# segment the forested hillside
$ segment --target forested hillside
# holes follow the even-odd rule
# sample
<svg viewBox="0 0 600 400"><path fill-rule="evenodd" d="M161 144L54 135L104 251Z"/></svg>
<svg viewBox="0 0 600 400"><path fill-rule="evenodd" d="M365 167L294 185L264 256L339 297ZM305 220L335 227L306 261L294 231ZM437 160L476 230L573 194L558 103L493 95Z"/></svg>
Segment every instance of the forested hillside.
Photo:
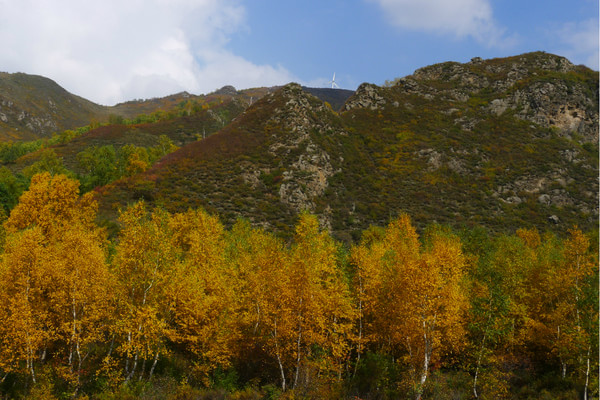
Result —
<svg viewBox="0 0 600 400"><path fill-rule="evenodd" d="M203 97L182 93L164 98L119 104L102 120L89 120L57 131L0 143L0 397L8 399L478 399L591 399L599 396L598 257L598 73L555 55L538 52L507 58L432 65L381 86L363 83L355 93L334 89L311 89L295 84L238 91L230 85ZM75 100L46 78L0 74L29 109L42 112L55 103L57 121L83 114L67 105ZM29 120L10 114L15 133ZM66 115L52 98L62 92ZM10 120L4 108L0 108L0 120Z"/></svg>
<svg viewBox="0 0 600 400"><path fill-rule="evenodd" d="M287 242L242 220L226 230L217 216L193 209L173 215L158 207L152 211L141 201L120 212L121 230L115 240L107 241L106 232L95 224L97 206L90 193L79 197L79 183L63 175L37 174L2 227L3 254L0 263L0 390L7 398L160 398L181 399L227 398L246 399L273 398L437 398L547 398L593 398L598 395L598 239L573 228L565 238L524 228L508 235L491 235L481 228L457 232L432 223L419 235L407 215L400 215L384 227L373 227L363 232L360 243L346 248L320 228L317 217L304 213L297 218L292 240Z"/></svg>

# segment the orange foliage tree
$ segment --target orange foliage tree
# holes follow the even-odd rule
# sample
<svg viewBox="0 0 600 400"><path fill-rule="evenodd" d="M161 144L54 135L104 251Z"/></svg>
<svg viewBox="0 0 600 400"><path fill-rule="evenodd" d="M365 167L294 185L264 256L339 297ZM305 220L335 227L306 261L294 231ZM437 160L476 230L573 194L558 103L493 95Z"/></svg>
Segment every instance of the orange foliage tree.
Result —
<svg viewBox="0 0 600 400"><path fill-rule="evenodd" d="M458 349L463 345L464 335L465 312L468 306L463 287L465 261L458 238L440 230L434 231L427 237L427 246L423 249L408 216L403 215L389 224L382 237L372 238L353 249L352 258L357 268L356 277L359 287L357 291L362 321L363 340L375 344L375 348L398 355L410 368L413 387L417 400L421 397L430 370L444 353Z"/></svg>

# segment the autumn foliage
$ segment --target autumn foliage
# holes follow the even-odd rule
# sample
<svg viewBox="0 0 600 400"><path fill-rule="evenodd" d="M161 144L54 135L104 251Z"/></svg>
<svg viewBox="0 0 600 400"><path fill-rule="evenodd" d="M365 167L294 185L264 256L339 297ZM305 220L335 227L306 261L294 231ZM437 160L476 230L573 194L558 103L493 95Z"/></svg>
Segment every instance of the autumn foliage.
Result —
<svg viewBox="0 0 600 400"><path fill-rule="evenodd" d="M5 239L0 265L0 388L4 397L67 398L103 394L104 398L117 398L128 390L158 389L158 382L175 382L171 398L200 398L200 390L226 390L240 398L438 398L452 388L466 398L531 398L529 391L591 397L598 395L598 286L597 251L589 237L574 227L565 239L525 229L494 237L474 231L459 234L435 225L418 234L408 215L401 215L384 228L371 228L364 232L361 241L348 250L320 228L316 217L301 213L289 243L242 220L227 230L216 217L198 209L174 215L138 202L120 213L120 233L111 241L95 223L96 205L88 195L80 196L78 182L61 175L35 175L30 186L4 223ZM553 376L558 384L534 389L519 377ZM256 397L240 397L242 392Z"/></svg>

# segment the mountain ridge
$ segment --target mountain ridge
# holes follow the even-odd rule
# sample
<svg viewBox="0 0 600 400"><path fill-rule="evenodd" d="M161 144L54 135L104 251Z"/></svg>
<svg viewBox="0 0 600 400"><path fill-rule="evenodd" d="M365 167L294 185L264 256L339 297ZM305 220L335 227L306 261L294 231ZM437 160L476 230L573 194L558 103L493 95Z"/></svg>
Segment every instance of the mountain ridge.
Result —
<svg viewBox="0 0 600 400"><path fill-rule="evenodd" d="M296 84L289 84L256 102L220 132L204 141L190 144L168 156L145 174L121 181L102 189L98 195L105 216L139 198L165 206L170 212L200 207L220 215L227 225L239 217L248 218L252 223L286 232L300 211L307 210L318 215L321 223L340 239L350 241L371 224L384 225L393 216L406 212L413 216L418 226L432 220L457 226L483 225L493 230L509 230L524 226L564 232L573 224L593 228L598 217L597 148L597 110L597 73L574 66L565 72L552 66L573 65L559 57L543 53L531 53L511 58L482 61L478 64L441 64L401 79L387 88L363 83L338 114ZM576 124L555 125L562 110L573 111ZM436 78L429 71L437 69L451 73L458 68L464 69L454 79ZM479 68L488 85L482 86L471 73ZM522 69L520 76L510 75L510 71Z"/></svg>
<svg viewBox="0 0 600 400"><path fill-rule="evenodd" d="M277 89L277 87L266 87L238 90L232 86L225 86L210 93L198 95L191 94L186 91L156 98L131 100L109 106L97 104L67 91L51 79L38 75L0 72L0 140L22 141L46 138L65 130L98 123L105 123L116 118L133 119L141 114L151 114L158 111L167 112L175 109L183 103L190 102L210 101L215 98L223 98L236 97L248 104L257 100L265 94ZM341 108L344 102L354 91L334 89L307 88L337 109Z"/></svg>

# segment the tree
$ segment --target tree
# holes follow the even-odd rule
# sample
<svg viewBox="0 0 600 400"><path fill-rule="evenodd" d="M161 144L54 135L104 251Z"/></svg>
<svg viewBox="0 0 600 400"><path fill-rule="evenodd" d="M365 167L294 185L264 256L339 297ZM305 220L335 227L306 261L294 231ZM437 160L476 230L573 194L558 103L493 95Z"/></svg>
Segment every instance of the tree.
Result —
<svg viewBox="0 0 600 400"><path fill-rule="evenodd" d="M532 281L540 285L531 292L535 296L531 302L531 334L554 354L559 361L561 378L566 378L568 366L574 368L574 375L583 376L585 381L584 398L587 398L592 368L597 370L597 364L590 360L597 360L598 330L598 285L597 265L589 251L590 245L589 238L576 228L569 230L569 237L564 242L564 246L557 245L556 240L547 239L543 245L538 248L540 266L543 272L532 276Z"/></svg>
<svg viewBox="0 0 600 400"><path fill-rule="evenodd" d="M23 170L23 174L28 177L31 177L36 174L47 172L52 175L56 175L60 174L65 175L74 175L65 168L63 162L62 158L59 158L53 149L47 149L42 152L41 151L40 160L27 167Z"/></svg>
<svg viewBox="0 0 600 400"><path fill-rule="evenodd" d="M117 350L125 357L124 376L126 382L132 379L137 372L140 380L146 375L146 362L151 362L148 378L152 376L160 354L166 352L165 343L168 336L168 330L171 314L167 291L168 283L177 260L177 255L171 241L172 235L169 226L169 215L160 209L151 214L147 211L144 203L140 202L122 212L119 219L123 227L120 234L113 265L113 269L117 282L117 305L119 312L114 333L119 339L120 345ZM140 361L142 365L138 372Z"/></svg>
<svg viewBox="0 0 600 400"><path fill-rule="evenodd" d="M117 171L117 158L115 148L111 145L99 147L92 146L77 154L78 166L85 171L82 180L85 191L89 191L95 187L105 185L118 178Z"/></svg>
<svg viewBox="0 0 600 400"><path fill-rule="evenodd" d="M463 287L465 261L458 238L441 230L432 230L426 239L427 247L423 250L408 216L403 215L389 224L383 237L363 244L352 251L360 286L359 300L364 311L365 326L367 330L366 337L379 344L379 349L402 355L402 360L409 366L416 398L420 399L432 365L440 358L441 354L457 350L463 346L465 332L464 327L467 303Z"/></svg>
<svg viewBox="0 0 600 400"><path fill-rule="evenodd" d="M4 373L2 382L10 372L24 372L30 375L34 384L36 381L35 363L53 337L53 332L48 329L51 325L49 306L44 296L44 291L47 286L48 277L42 261L46 255L43 231L39 228L33 228L10 236L7 242L5 252L0 265L0 318L3 322L0 326L0 367Z"/></svg>
<svg viewBox="0 0 600 400"><path fill-rule="evenodd" d="M173 315L172 320L175 341L184 344L189 351L197 357L195 364L199 375L204 379L216 368L229 366L236 349L236 344L240 336L238 326L235 273L225 259L225 243L224 228L216 216L212 216L202 210L191 211L174 215L169 224L172 234L173 246L181 256L181 261L175 264L166 295L171 305Z"/></svg>
<svg viewBox="0 0 600 400"><path fill-rule="evenodd" d="M8 213L18 202L19 197L25 189L25 184L19 179L6 167L0 167L0 204L4 209L4 211Z"/></svg>
<svg viewBox="0 0 600 400"><path fill-rule="evenodd" d="M239 294L239 321L241 330L247 339L243 341L247 348L257 348L264 351L271 357L279 372L282 389L286 390L289 386L289 366L293 358L284 339L291 337L290 305L289 284L289 273L286 250L281 240L259 229L252 229L246 221L237 221L228 237L228 260L236 268L238 285L236 287Z"/></svg>
<svg viewBox="0 0 600 400"><path fill-rule="evenodd" d="M11 322L4 332L3 350L10 349L14 352L16 360L25 360L27 369L35 382L35 360L45 361L49 346L57 354L63 351L68 357L68 373L64 376L73 383L77 393L84 362L103 340L109 313L108 274L103 247L104 233L94 225L96 205L89 196L79 197L78 182L61 175L51 176L48 172L34 176L29 190L22 195L19 202L4 225L8 233L6 252L2 260L2 274L0 296L4 296L6 307L2 308L3 320Z"/></svg>
<svg viewBox="0 0 600 400"><path fill-rule="evenodd" d="M154 146L148 150L149 156L149 160L151 164L168 154L169 154L177 150L179 148L175 145L174 145L169 137L165 135L160 135L158 144Z"/></svg>
<svg viewBox="0 0 600 400"><path fill-rule="evenodd" d="M113 319L111 288L114 286L107 266L102 234L97 230L90 230L80 224L69 226L59 237L51 238L46 249L47 258L43 260L50 284L48 288L50 310L52 317L52 329L55 333L57 341L64 345L64 353L67 359L68 369L64 376L74 385L76 395L80 387L84 364L99 347L107 341L110 323Z"/></svg>
<svg viewBox="0 0 600 400"><path fill-rule="evenodd" d="M302 214L296 228L294 243L290 248L288 262L289 286L285 292L288 296L289 315L287 320L291 322L286 349L295 356L293 371L293 387L297 387L302 379L305 386L310 385L310 370L311 364L319 373L336 372L339 380L341 376L342 361L349 350L347 340L352 328L354 315L348 284L338 265L338 244L325 232L320 232L317 217L307 214Z"/></svg>
<svg viewBox="0 0 600 400"><path fill-rule="evenodd" d="M293 244L287 249L279 239L260 230L253 229L239 221L230 237L230 257L238 272L241 297L240 302L240 316L243 332L270 356L279 373L282 390L312 387L317 379L340 379L343 366L349 351L348 339L351 333L354 315L348 284L338 264L338 244L325 232L320 231L316 217L303 213L297 226Z"/></svg>
<svg viewBox="0 0 600 400"><path fill-rule="evenodd" d="M95 220L97 205L90 194L79 197L79 182L71 179L64 175L57 175L53 176L46 172L32 176L30 188L20 197L18 205L14 208L5 224L7 233L13 233L26 228L36 226L40 227L46 237L50 237L72 225L79 224L91 230L95 229Z"/></svg>
<svg viewBox="0 0 600 400"><path fill-rule="evenodd" d="M510 280L505 275L507 269L495 262L505 259L495 253L497 249L494 243L487 233L472 231L465 245L471 248L471 259L468 265L468 272L470 283L469 293L470 303L468 322L470 348L468 348L466 354L473 364L473 383L472 388L474 397L478 399L482 393L489 398L503 398L508 392L507 379L503 374L501 366L503 362L505 353L502 348L510 331L511 324L508 317L510 304L510 293L504 284Z"/></svg>
<svg viewBox="0 0 600 400"><path fill-rule="evenodd" d="M142 172L148 169L151 164L146 148L128 144L119 149L117 165L118 165L118 177L129 176Z"/></svg>

